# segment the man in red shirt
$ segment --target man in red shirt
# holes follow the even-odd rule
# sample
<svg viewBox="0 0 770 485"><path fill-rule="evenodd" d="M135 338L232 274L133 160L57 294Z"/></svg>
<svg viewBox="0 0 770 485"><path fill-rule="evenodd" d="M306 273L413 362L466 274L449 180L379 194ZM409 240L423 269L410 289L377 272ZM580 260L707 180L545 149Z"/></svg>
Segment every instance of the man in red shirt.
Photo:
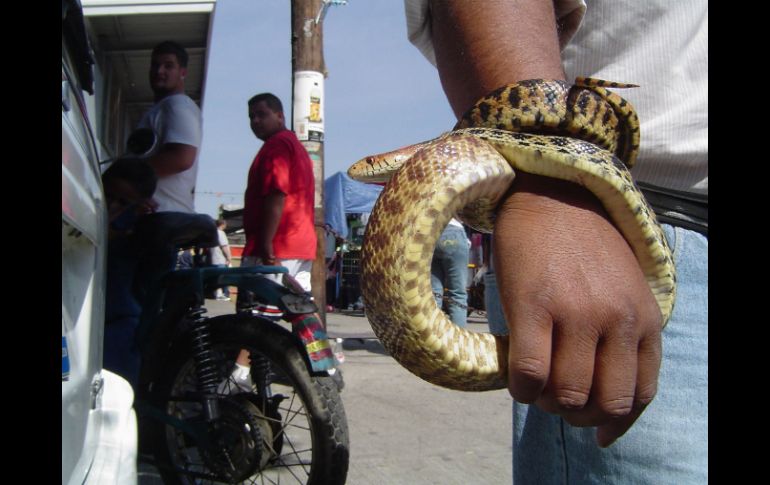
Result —
<svg viewBox="0 0 770 485"><path fill-rule="evenodd" d="M248 103L251 128L257 138L265 142L257 154L249 170L243 218L246 241L243 255L245 264L285 265L306 291L310 292L310 272L316 253L316 235L314 225L314 210L315 184L312 163L307 152L294 133L286 128L282 104L277 97L269 93L255 95Z"/></svg>
<svg viewBox="0 0 770 485"><path fill-rule="evenodd" d="M264 141L249 170L244 202L243 223L246 239L241 266L268 265L284 265L307 293L311 292L311 271L317 244L314 222L314 208L315 184L312 163L307 152L294 133L286 128L282 104L277 97L269 93L255 95L248 101L248 109L251 128L257 138ZM222 392L239 392L235 387L248 391L251 386L249 370L249 353L243 349L237 359L236 366L230 378L221 387ZM251 297L239 293L236 306L241 310L250 310L254 303ZM257 304L257 311L263 315L281 316L280 310L272 306ZM282 275L265 275L278 283L282 283ZM318 319L311 319L312 326Z"/></svg>

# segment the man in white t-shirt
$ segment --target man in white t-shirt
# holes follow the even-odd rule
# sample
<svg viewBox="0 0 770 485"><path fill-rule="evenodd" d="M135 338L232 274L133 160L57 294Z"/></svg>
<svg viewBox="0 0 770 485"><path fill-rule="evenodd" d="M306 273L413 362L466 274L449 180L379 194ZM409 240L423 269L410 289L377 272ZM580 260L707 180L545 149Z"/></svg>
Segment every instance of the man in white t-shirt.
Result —
<svg viewBox="0 0 770 485"><path fill-rule="evenodd" d="M182 46L172 41L163 41L153 48L149 73L149 83L154 94L155 104L142 117L137 128L151 130L155 136L153 146L143 157L155 171L158 178L157 188L153 196L157 212L178 212L190 214L194 213L194 192L198 169L197 160L202 138L202 121L201 110L193 100L185 94L185 78L187 74L188 54ZM164 273L175 267L177 250L172 248L148 248L137 269L134 287L140 301L155 281Z"/></svg>
<svg viewBox="0 0 770 485"><path fill-rule="evenodd" d="M187 63L189 58L185 49L174 41L165 41L153 47L149 73L150 86L155 96L155 103L139 122L136 129L151 130L154 136L152 148L142 154L158 175L158 187L153 195L153 199L157 205L156 212L175 212L194 213L195 183L198 173L198 157L203 133L201 111L197 104L185 93L185 78L187 74ZM158 251L144 258L142 270L137 273L142 281L136 284L143 288L162 271L173 269L176 261L176 249Z"/></svg>
<svg viewBox="0 0 770 485"><path fill-rule="evenodd" d="M188 55L184 48L171 41L165 41L153 48L149 77L156 104L139 121L138 128L152 129L157 141L147 159L156 172L158 179L158 187L154 196L159 212L172 211L194 213L194 192L198 169L197 160L202 138L202 119L200 107L185 93L185 78L187 74Z"/></svg>

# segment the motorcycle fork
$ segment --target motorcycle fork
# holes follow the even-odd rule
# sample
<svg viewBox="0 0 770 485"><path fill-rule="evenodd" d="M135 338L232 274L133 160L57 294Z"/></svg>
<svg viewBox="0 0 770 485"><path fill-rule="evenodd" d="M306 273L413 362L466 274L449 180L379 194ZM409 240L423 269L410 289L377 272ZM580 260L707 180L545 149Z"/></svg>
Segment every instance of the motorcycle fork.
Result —
<svg viewBox="0 0 770 485"><path fill-rule="evenodd" d="M217 394L217 386L222 380L216 355L212 349L210 323L208 317L204 316L207 310L198 305L189 310L187 317L191 323L192 347L192 352L198 384L198 390L202 397L201 402L203 406L203 411L206 421L211 422L217 420L220 416L219 402Z"/></svg>
<svg viewBox="0 0 770 485"><path fill-rule="evenodd" d="M266 357L261 354L250 353L251 371L252 379L257 389L258 395L266 399L270 399L272 395L269 378L270 378L270 362Z"/></svg>

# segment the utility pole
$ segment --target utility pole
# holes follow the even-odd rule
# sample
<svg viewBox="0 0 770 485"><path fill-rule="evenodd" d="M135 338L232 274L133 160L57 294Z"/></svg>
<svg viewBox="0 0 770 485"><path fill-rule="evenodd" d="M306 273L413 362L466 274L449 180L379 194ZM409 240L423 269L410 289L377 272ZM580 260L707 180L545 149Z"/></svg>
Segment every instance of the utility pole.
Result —
<svg viewBox="0 0 770 485"><path fill-rule="evenodd" d="M311 277L312 294L317 305L322 322L326 327L326 279L324 214L323 195L324 169L323 159L324 113L324 80L326 76L326 70L323 54L322 20L330 1L316 0L291 0L293 96L292 128L308 152L313 163L315 182L315 201L314 208L316 231L318 242Z"/></svg>

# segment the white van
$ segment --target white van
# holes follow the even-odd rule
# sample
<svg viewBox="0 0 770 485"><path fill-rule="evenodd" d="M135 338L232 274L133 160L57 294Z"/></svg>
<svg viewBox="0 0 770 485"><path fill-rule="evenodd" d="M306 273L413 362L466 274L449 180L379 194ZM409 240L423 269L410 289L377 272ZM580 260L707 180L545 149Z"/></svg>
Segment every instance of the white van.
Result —
<svg viewBox="0 0 770 485"><path fill-rule="evenodd" d="M93 94L92 56L85 30L81 6L79 0L62 0L62 323L62 484L136 484L137 425L133 405L133 390L125 379L102 368L104 319L107 219L95 141L85 104L84 91Z"/></svg>

